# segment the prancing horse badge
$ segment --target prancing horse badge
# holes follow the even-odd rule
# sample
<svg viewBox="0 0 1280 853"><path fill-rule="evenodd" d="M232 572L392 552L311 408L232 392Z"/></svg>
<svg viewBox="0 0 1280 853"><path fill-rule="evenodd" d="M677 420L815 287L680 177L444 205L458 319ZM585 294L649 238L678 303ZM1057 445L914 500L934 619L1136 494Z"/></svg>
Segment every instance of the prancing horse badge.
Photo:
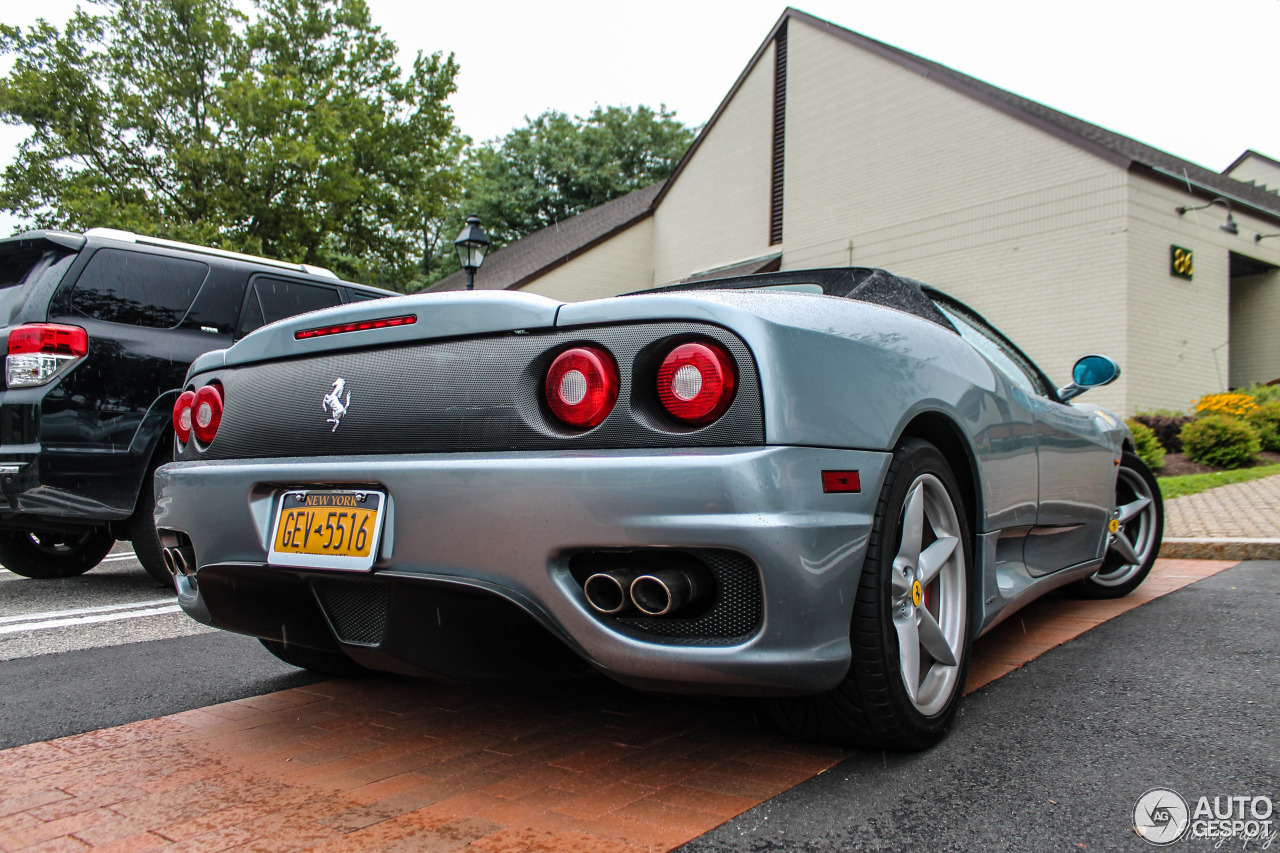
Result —
<svg viewBox="0 0 1280 853"><path fill-rule="evenodd" d="M345 389L345 380L339 376L335 380L331 389L323 398L322 403L323 407L330 415L326 422L333 425L331 432L337 431L341 418L348 412L351 400L351 393L346 391L345 401L342 397Z"/></svg>

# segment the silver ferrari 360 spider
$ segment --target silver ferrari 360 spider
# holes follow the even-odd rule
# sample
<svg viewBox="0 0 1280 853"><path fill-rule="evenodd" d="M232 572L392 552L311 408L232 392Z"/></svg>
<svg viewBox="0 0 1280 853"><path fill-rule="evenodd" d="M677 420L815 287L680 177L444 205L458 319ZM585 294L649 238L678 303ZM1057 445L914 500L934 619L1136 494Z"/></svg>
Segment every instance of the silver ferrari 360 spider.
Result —
<svg viewBox="0 0 1280 853"><path fill-rule="evenodd" d="M575 304L511 292L449 293L359 303L279 321L195 362L174 411L176 461L159 469L157 523L182 608L200 622L257 637L277 656L297 666L344 676L377 670L451 679L537 678L587 668L641 689L765 697L777 723L796 735L850 744L914 750L935 742L955 717L974 639L1032 599L1059 588L1088 597L1124 596L1144 580L1157 554L1164 520L1159 489L1118 416L1072 401L1083 390L1113 381L1120 369L1105 356L1087 355L1076 364L1073 382L1058 390L1018 348L967 307L928 287L875 269L833 269L777 273L685 285Z"/></svg>

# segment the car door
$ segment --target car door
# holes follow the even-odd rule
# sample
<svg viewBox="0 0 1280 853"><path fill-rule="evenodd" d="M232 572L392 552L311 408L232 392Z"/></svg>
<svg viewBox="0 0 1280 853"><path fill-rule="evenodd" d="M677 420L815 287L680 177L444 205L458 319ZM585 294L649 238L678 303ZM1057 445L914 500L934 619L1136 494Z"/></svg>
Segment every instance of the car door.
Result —
<svg viewBox="0 0 1280 853"><path fill-rule="evenodd" d="M961 304L939 299L938 304L964 337L1023 393L1019 398L1029 409L1034 420L1039 497L1035 524L1024 543L1023 560L1032 575L1043 575L1095 560L1101 555L1114 497L1115 455L1093 412L1059 402L1051 383L1026 355L982 318Z"/></svg>

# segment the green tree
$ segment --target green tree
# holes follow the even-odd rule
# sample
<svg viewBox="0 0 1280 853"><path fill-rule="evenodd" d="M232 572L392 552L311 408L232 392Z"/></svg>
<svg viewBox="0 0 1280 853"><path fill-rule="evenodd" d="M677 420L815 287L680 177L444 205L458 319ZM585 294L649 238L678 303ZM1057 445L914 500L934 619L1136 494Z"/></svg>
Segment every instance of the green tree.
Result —
<svg viewBox="0 0 1280 853"><path fill-rule="evenodd" d="M372 23L365 0L255 0L251 16L234 0L106 0L102 16L77 10L62 32L42 20L27 31L0 24L0 53L14 56L12 70L0 80L0 119L31 131L0 183L0 206L31 225L74 230L105 225L330 267L347 277L398 288L421 277L432 254L422 236L449 211L450 196L459 193L465 145L446 100L454 90L458 67L451 56L419 54L406 75L396 61L396 44Z"/></svg>
<svg viewBox="0 0 1280 853"><path fill-rule="evenodd" d="M463 205L468 213L478 214L495 245L501 245L669 176L696 135L663 106L656 110L642 105L638 107L596 107L589 116L572 118L552 109L505 135L478 148L474 156L474 176L469 180Z"/></svg>

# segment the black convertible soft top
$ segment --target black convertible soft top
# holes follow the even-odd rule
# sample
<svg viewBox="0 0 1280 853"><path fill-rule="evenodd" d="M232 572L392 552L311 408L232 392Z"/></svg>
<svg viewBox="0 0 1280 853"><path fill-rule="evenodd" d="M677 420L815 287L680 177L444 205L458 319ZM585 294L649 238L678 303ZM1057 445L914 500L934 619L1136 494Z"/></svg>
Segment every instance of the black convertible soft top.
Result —
<svg viewBox="0 0 1280 853"><path fill-rule="evenodd" d="M732 289L754 289L778 286L815 284L822 288L825 295L847 298L893 308L923 318L954 332L954 327L929 296L930 288L915 280L898 276L878 268L845 267L762 273L677 284L625 294L630 295L686 291Z"/></svg>

